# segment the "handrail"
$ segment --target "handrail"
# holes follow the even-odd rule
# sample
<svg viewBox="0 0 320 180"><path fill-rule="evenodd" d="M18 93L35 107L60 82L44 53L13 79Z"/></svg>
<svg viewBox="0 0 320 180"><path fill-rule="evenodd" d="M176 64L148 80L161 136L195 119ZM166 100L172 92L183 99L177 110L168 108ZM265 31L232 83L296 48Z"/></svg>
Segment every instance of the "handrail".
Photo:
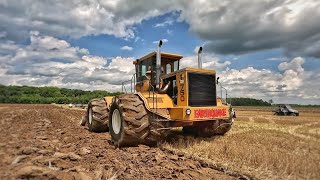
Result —
<svg viewBox="0 0 320 180"><path fill-rule="evenodd" d="M126 80L128 81L123 81L122 84L122 92L124 92L124 89L126 94L127 92L125 85L126 84L129 82L131 82L131 80Z"/></svg>
<svg viewBox="0 0 320 180"><path fill-rule="evenodd" d="M156 93L156 110L154 107L155 103L154 102L155 89L153 85L152 86L151 81L149 81L149 84L152 89L152 100L153 104L152 102L153 106L153 119L155 119L155 115L154 108L156 111L157 114L157 98L158 100L157 95ZM149 89L149 99L150 97L150 87Z"/></svg>
<svg viewBox="0 0 320 180"><path fill-rule="evenodd" d="M227 89L225 87L224 88L220 82L221 99L222 100L223 99L222 94L223 93L222 90L223 88L225 91L225 101L227 105L228 103L228 96L230 100L230 102L229 104L231 105L232 101L231 97L232 98L228 93Z"/></svg>
<svg viewBox="0 0 320 180"><path fill-rule="evenodd" d="M133 93L136 91L135 85L136 83L136 75L135 77L136 73L134 73L131 78L131 80L123 81L122 84L122 92L124 92L124 89L126 94L127 92L125 85L126 84L128 84L130 82L131 87L130 92Z"/></svg>
<svg viewBox="0 0 320 180"><path fill-rule="evenodd" d="M153 111L154 111L154 109L156 110L156 112L155 113L157 113L157 110L158 109L157 104L158 102L157 103L158 98L157 97L157 93L156 93L155 92L155 88L151 83L151 81L149 81L149 85L152 89L152 94L153 104ZM156 94L156 103L155 102L154 104L154 100L155 98L154 95ZM149 99L150 97L150 87L148 91L149 91ZM153 119L155 119L154 116L156 114L153 113ZM154 108L154 106L155 104L156 104L156 107L157 108Z"/></svg>
<svg viewBox="0 0 320 180"><path fill-rule="evenodd" d="M229 104L232 105L232 98L228 93L227 96L229 100ZM226 102L228 103L227 99Z"/></svg>

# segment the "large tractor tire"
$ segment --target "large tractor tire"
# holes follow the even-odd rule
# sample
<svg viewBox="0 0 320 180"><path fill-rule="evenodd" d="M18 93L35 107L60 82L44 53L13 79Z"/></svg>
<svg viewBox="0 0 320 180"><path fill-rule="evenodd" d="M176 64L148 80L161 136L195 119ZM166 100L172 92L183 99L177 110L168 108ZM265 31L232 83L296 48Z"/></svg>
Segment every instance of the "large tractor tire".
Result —
<svg viewBox="0 0 320 180"><path fill-rule="evenodd" d="M109 112L108 108L107 103L103 98L98 98L100 99L92 99L88 104L88 108L86 117L83 117L88 121L86 122L88 125L89 131L94 132L105 132L109 130L108 126L109 122Z"/></svg>
<svg viewBox="0 0 320 180"><path fill-rule="evenodd" d="M129 146L135 146L139 144L155 145L162 140L163 136L162 131L158 129L163 127L161 124L152 120L152 115L145 107L143 102L138 95L132 94L123 94L113 98L111 107L110 108L109 125L109 129L114 145L118 147Z"/></svg>
<svg viewBox="0 0 320 180"><path fill-rule="evenodd" d="M232 119L230 120L224 120L220 119L222 120L207 121L203 122L197 122L192 126L184 126L183 129L183 133L188 134L190 134L202 137L210 137L216 135L223 135L228 132L231 128L232 124Z"/></svg>

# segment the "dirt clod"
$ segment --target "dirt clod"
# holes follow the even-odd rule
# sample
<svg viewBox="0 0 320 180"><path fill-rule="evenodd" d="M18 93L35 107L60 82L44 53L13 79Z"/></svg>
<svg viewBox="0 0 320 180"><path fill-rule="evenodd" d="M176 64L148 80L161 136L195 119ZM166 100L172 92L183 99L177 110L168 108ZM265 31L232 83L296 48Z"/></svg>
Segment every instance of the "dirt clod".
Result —
<svg viewBox="0 0 320 180"><path fill-rule="evenodd" d="M91 152L90 148L86 147L84 147L80 149L80 153L78 154L83 155L90 154Z"/></svg>
<svg viewBox="0 0 320 180"><path fill-rule="evenodd" d="M38 148L30 147L25 147L21 148L19 152L17 153L21 155L23 154L26 155L29 155L38 151Z"/></svg>

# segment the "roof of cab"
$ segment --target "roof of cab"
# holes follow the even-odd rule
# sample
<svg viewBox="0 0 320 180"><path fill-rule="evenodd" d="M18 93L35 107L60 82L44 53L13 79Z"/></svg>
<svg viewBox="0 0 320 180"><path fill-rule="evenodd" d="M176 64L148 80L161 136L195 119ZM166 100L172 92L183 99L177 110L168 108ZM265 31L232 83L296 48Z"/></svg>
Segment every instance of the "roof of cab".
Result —
<svg viewBox="0 0 320 180"><path fill-rule="evenodd" d="M180 59L184 57L182 55L174 54L169 53L161 52L161 57L175 60L179 60ZM143 61L149 58L150 57L154 56L158 53L155 51L153 52L152 52L140 58L133 62L135 64L141 61Z"/></svg>

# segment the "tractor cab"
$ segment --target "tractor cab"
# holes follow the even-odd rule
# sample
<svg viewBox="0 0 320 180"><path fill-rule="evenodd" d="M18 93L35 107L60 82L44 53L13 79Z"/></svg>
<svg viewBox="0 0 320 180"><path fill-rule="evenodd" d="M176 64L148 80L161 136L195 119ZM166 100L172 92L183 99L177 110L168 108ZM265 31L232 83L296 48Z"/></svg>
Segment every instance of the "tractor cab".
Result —
<svg viewBox="0 0 320 180"><path fill-rule="evenodd" d="M157 84L156 79L157 69L156 60L157 52L151 52L145 56L133 62L134 65L135 63L136 72L136 76L137 82L141 82L145 80L146 76L150 76L150 82L152 86L156 86ZM179 70L179 66L180 60L183 56L180 55L161 52L161 62L160 77L171 73Z"/></svg>
<svg viewBox="0 0 320 180"><path fill-rule="evenodd" d="M158 84L157 82L157 71L159 75L160 73L160 79L162 79L162 77L171 74L175 74L173 73L179 70L180 59L184 56L179 55L161 52L160 57L161 55L161 62L159 67L157 70L157 52L151 52L145 56L133 62L134 65L135 63L136 73L136 79L137 83L136 86L136 90L139 92L152 91L150 90L156 91L161 94L165 94L169 88L173 88L174 85L171 81L169 85L168 83L170 82L161 80ZM156 85L159 84L158 86Z"/></svg>

